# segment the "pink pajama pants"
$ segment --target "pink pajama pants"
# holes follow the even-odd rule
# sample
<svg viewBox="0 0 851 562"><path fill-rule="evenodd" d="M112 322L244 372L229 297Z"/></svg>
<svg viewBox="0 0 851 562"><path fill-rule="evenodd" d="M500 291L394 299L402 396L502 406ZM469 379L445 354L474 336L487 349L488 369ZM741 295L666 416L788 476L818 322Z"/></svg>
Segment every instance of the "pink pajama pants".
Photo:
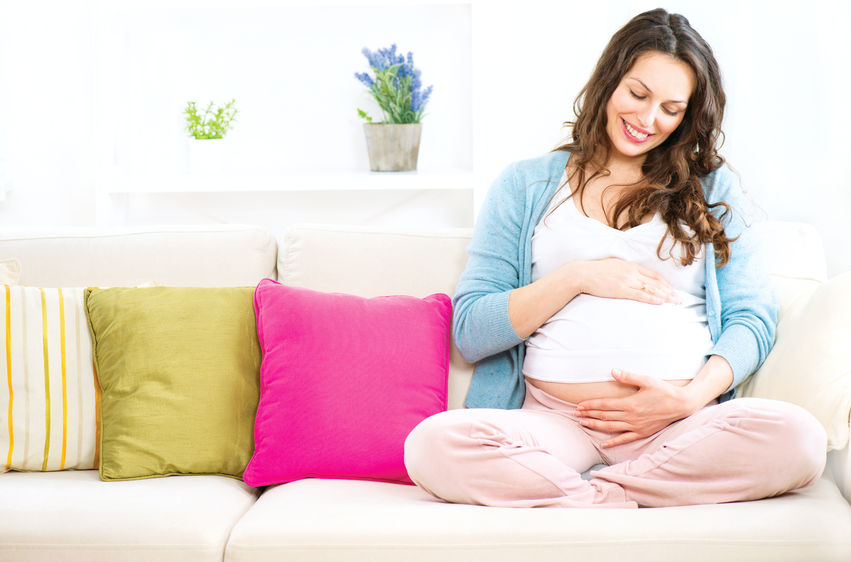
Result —
<svg viewBox="0 0 851 562"><path fill-rule="evenodd" d="M511 507L609 507L668 506L752 500L778 495L810 484L822 474L826 457L826 434L817 420L803 408L785 402L747 397L711 405L649 437L603 450L599 444L611 435L581 426L571 413L575 405L560 400L529 384L522 410L476 409L448 410L422 421L405 441L405 464L412 480L429 493L448 502ZM592 472L589 480L580 475L598 463L609 466Z"/></svg>

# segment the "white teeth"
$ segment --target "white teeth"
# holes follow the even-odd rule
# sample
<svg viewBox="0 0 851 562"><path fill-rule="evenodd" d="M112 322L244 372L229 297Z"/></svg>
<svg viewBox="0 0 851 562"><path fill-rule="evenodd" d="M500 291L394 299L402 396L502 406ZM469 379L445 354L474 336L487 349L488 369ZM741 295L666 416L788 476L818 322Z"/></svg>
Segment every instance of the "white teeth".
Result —
<svg viewBox="0 0 851 562"><path fill-rule="evenodd" d="M647 133L642 133L636 130L632 127L630 126L628 122L624 121L626 127L630 134L640 140L644 140L648 135Z"/></svg>

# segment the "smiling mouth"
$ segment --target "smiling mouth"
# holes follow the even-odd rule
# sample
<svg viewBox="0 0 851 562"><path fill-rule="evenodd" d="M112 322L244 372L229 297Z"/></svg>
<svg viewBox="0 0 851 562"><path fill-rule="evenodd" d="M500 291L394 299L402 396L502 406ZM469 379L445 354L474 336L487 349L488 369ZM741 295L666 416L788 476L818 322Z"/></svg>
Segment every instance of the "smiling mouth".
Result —
<svg viewBox="0 0 851 562"><path fill-rule="evenodd" d="M626 133L629 138L634 142L640 143L645 141L652 135L648 133L641 132L633 127L627 122L622 118L622 122Z"/></svg>

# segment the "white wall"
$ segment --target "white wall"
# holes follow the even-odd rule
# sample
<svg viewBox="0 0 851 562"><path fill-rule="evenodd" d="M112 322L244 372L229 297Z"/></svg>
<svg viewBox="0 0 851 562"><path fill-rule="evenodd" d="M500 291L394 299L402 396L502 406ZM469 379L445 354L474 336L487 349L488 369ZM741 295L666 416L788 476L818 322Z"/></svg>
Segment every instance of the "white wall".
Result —
<svg viewBox="0 0 851 562"><path fill-rule="evenodd" d="M12 0L0 0L0 167L1 188L10 189L0 207L0 223L4 225L32 225L41 224L86 225L94 222L94 107L93 22L89 2L23 2Z"/></svg>
<svg viewBox="0 0 851 562"><path fill-rule="evenodd" d="M509 162L550 150L561 137L560 123L572 117L572 103L611 34L637 12L657 7L657 3L621 0L596 3L546 0L453 2L326 1L316 10L311 2L254 0L244 12L239 2L78 0L29 2L0 0L0 188L11 188L0 202L0 224L4 226L83 227L102 222L124 224L175 222L253 222L279 227L304 217L312 221L455 226L468 225L493 176ZM802 5L768 0L662 1L662 7L685 14L714 48L723 72L728 96L724 155L741 173L745 186L771 219L811 221L825 237L831 274L851 270L851 227L845 216L851 205L851 180L846 163L851 151L844 110L851 87L848 61L851 57L851 1L814 0ZM353 107L368 102L351 73L366 69L360 46L378 47L396 41L403 50L413 50L426 82L436 85L424 131L421 165L434 169L473 169L475 201L463 191L169 194L109 194L109 221L98 216L98 173L116 164L123 170L178 169L186 162L179 112L187 98L238 98L242 118L231 139L240 157L234 168L248 164L292 171L320 166L332 171L366 168L365 148ZM205 44L209 53L218 37L234 50L222 52L226 59L203 59L196 68L223 66L227 71L217 77L180 69ZM202 35L191 14L202 11L220 34ZM278 15L259 24L251 14L262 8ZM331 147L317 164L318 146ZM232 53L255 53L248 60Z"/></svg>

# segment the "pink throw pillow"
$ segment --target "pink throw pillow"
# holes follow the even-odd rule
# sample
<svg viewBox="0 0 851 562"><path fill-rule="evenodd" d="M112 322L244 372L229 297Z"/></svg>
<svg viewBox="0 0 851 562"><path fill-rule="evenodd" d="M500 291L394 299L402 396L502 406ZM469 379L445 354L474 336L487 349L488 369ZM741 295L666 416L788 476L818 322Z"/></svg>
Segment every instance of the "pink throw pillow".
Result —
<svg viewBox="0 0 851 562"><path fill-rule="evenodd" d="M422 299L409 296L388 296L369 299L347 294L321 292L284 285L266 278L258 284L254 297L258 337L262 351L260 399L255 421L255 451L243 475L245 483L255 487L292 481L307 477L358 479L411 483L403 463L403 443L409 432L422 420L447 408L447 389L451 303L447 294L434 294Z"/></svg>

